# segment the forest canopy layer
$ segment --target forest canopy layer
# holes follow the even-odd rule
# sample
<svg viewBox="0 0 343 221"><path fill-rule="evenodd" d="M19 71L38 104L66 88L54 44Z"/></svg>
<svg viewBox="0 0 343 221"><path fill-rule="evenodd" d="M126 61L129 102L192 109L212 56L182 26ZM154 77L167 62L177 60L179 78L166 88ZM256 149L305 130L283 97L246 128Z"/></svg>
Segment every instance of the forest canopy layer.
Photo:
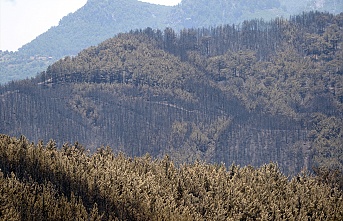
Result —
<svg viewBox="0 0 343 221"><path fill-rule="evenodd" d="M343 207L342 192L337 186L323 182L320 178L304 174L300 174L290 180L283 175L276 164L267 164L257 168L251 166L241 167L232 164L228 169L223 165L214 165L197 162L193 164L177 166L166 156L159 160L154 160L149 156L131 158L121 154L115 155L110 148L99 148L95 153L91 154L84 149L78 142L73 145L65 144L61 148L57 148L55 141L49 141L46 145L39 141L37 144L31 143L24 137L16 138L0 134L0 220L167 220L343 220Z"/></svg>

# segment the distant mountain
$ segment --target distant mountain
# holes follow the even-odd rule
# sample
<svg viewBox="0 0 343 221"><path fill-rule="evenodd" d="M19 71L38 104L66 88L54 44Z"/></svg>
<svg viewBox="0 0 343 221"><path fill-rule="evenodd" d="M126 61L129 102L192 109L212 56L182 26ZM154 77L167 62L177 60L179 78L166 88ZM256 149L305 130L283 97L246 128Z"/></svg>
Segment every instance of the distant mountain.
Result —
<svg viewBox="0 0 343 221"><path fill-rule="evenodd" d="M0 52L0 84L13 80L21 79L34 76L39 72L43 71L47 66L60 58L69 55L75 55L83 49L101 42L122 32L149 27L156 29L163 29L167 27L171 27L175 30L180 30L183 28L198 28L226 24L238 24L248 19L262 18L266 20L273 18L282 16L287 18L290 15L299 13L303 11L314 10L329 11L333 13L338 13L342 11L343 5L342 1L336 0L301 1L269 0L261 0L253 1L243 0L183 0L178 6L163 6L146 3L135 0L89 0L84 7L64 17L60 22L58 26L52 28L21 48L15 53Z"/></svg>
<svg viewBox="0 0 343 221"><path fill-rule="evenodd" d="M162 31L149 28L118 35L99 44L84 50L72 57L68 56L54 63L34 79L15 82L0 87L0 132L15 136L23 134L33 141L54 139L62 143L79 141L93 151L101 145L109 145L116 151L122 151L131 156L139 156L149 153L153 156L161 156L167 153L178 163L191 162L197 159L210 162L258 166L272 161L277 162L284 172L293 174L316 165L343 170L342 153L343 64L342 38L343 14L335 15L327 13L311 12L292 17L288 20L278 18L269 22L258 20L244 21L241 26L225 25L214 28L186 29L177 32L169 28Z"/></svg>
<svg viewBox="0 0 343 221"><path fill-rule="evenodd" d="M329 12L335 14L337 14L343 11L343 2L340 0L305 0L301 1L295 0L280 0L281 6L284 10L290 14L299 13L303 11L308 11L312 10L317 11L322 11Z"/></svg>
<svg viewBox="0 0 343 221"><path fill-rule="evenodd" d="M169 6L156 5L142 2L135 0L88 0L88 2L80 9L74 13L69 14L60 21L58 26L53 27L46 32L39 36L29 44L23 46L19 51L24 54L36 55L36 54L53 56L59 58L66 55L74 55L83 49L101 42L121 32L126 32L132 29L136 29L148 27L157 28L161 28L165 26L166 17L170 10Z"/></svg>
<svg viewBox="0 0 343 221"><path fill-rule="evenodd" d="M184 27L191 28L206 27L224 24L237 24L248 19L262 18L267 20L279 16L286 16L288 15L286 11L280 8L281 5L279 0L260 0L256 1L242 0L197 0L199 1L191 0L183 0L181 4L178 7L174 7L172 11L172 17L170 20L173 24L175 28Z"/></svg>

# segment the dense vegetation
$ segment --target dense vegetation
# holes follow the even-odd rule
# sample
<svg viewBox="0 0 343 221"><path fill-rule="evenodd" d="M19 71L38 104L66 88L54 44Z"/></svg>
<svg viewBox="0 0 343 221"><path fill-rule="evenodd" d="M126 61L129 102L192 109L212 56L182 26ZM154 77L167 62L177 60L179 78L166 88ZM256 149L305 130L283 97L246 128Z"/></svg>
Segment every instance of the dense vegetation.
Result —
<svg viewBox="0 0 343 221"><path fill-rule="evenodd" d="M31 42L21 48L18 52L10 54L4 52L0 52L0 84L8 82L12 80L23 79L34 76L39 72L45 70L48 65L66 55L74 55L83 49L101 42L119 33L128 31L132 29L149 27L162 29L170 27L177 31L186 28L196 28L227 24L239 24L249 19L260 18L267 20L279 17L287 18L292 15L311 10L327 11L336 14L342 12L343 2L339 0L322 0L308 1L286 0L258 0L254 1L246 0L184 0L177 6L168 6L154 5L133 0L89 0L86 5L74 13L70 14L62 19L58 26L51 28Z"/></svg>
<svg viewBox="0 0 343 221"><path fill-rule="evenodd" d="M22 133L32 141L54 139L61 143L78 141L85 144L91 151L102 145L109 145L116 151L122 151L131 156L141 156L148 152L153 156L162 156L168 153L175 163L192 162L197 159L209 162L257 166L277 161L282 171L288 174L295 174L304 169L315 167L326 168L343 171L342 138L343 65L342 34L342 14L334 15L327 13L311 12L296 16L288 20L278 18L269 22L261 20L246 21L240 26L226 25L205 29L184 29L177 34L173 29L168 28L162 31L149 28L119 35L100 44L82 51L76 56L62 58L34 79L10 83L0 88L0 132L19 137Z"/></svg>
<svg viewBox="0 0 343 221"><path fill-rule="evenodd" d="M110 148L100 148L93 154L89 154L78 142L73 145L64 144L62 148L57 148L55 142L51 141L45 145L41 142L31 144L25 137L13 138L6 135L0 135L0 220L7 220L343 220L343 207L342 192L334 183L328 184L322 182L320 178L303 173L289 179L281 173L276 164L266 164L257 169L250 166L242 167L231 165L228 170L224 165L214 165L197 162L193 164L176 166L167 156L159 160L154 160L149 156L130 158L126 157L122 154L115 155Z"/></svg>

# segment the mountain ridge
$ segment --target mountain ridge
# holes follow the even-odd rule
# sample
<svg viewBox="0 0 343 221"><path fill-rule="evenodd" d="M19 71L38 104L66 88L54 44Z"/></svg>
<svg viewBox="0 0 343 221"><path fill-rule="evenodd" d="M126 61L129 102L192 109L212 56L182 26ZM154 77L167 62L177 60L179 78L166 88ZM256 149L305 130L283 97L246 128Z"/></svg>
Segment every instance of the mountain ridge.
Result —
<svg viewBox="0 0 343 221"><path fill-rule="evenodd" d="M128 1L90 1L82 8L62 18L59 25L51 28L31 42L25 45L15 53L11 53L1 52L0 83L4 83L14 80L32 77L43 70L50 64L64 56L77 54L81 50L90 46L99 44L100 42L121 32L128 32L135 29L142 29L149 27L156 29L162 29L169 27L179 31L183 28L195 28L226 24L235 24L237 25L247 19L263 18L267 20L280 16L287 17L310 9L327 10L333 11L331 5L336 5L335 9L343 8L343 4L336 0L325 1L316 7L314 2L307 2L276 0L261 0L257 1L253 4L249 1L240 2L233 0L229 2L220 0L212 1L200 1L185 0L176 6L165 6L157 5L141 2L134 0ZM293 8L289 6L295 4L298 6Z"/></svg>

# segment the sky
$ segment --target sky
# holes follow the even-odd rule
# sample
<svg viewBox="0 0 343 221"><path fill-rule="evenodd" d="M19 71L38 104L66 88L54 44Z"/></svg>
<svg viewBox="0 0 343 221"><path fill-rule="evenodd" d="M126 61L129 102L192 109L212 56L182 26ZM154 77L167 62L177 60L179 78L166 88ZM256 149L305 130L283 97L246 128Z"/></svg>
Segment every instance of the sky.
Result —
<svg viewBox="0 0 343 221"><path fill-rule="evenodd" d="M25 44L35 39L39 35L43 33L53 26L57 26L59 22L62 18L70 13L74 12L86 4L87 0L0 0L0 50L5 51L15 51ZM176 5L182 0L139 0L145 2L149 2L154 4L169 5Z"/></svg>

